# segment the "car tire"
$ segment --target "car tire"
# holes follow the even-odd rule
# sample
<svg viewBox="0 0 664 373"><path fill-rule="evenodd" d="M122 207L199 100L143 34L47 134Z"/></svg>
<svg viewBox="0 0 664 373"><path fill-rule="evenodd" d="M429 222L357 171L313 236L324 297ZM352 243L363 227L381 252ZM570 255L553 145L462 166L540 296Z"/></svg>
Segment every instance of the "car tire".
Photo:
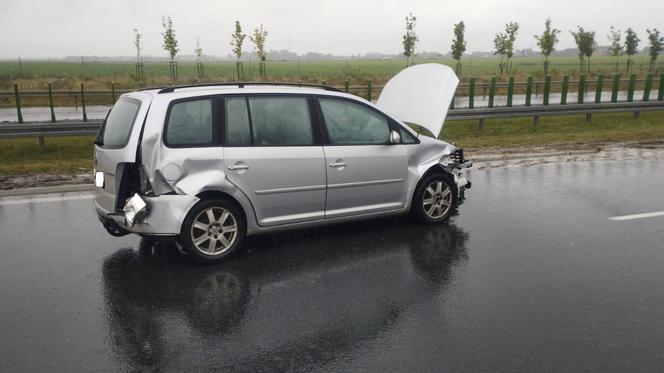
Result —
<svg viewBox="0 0 664 373"><path fill-rule="evenodd" d="M246 220L241 208L234 203L224 199L209 199L198 202L188 213L182 225L180 234L178 238L178 242L187 254L197 261L204 264L215 264L234 254L241 245L246 233Z"/></svg>
<svg viewBox="0 0 664 373"><path fill-rule="evenodd" d="M451 175L440 173L435 173L427 176L420 182L414 194L411 212L418 221L428 224L436 224L447 220L456 211L458 204L458 189Z"/></svg>

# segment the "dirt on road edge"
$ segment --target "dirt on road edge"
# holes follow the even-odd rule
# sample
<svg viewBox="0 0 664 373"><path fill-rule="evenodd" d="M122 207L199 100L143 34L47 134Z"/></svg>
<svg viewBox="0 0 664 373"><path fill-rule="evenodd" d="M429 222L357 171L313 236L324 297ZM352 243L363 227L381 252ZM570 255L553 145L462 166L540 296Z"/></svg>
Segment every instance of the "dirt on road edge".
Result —
<svg viewBox="0 0 664 373"><path fill-rule="evenodd" d="M466 158L473 161L475 169L484 169L500 167L518 166L523 167L552 163L609 160L620 161L624 160L659 159L664 159L664 139L659 141L635 142L591 143L566 144L542 146L526 146L503 148L490 147L482 148L464 148ZM93 178L92 171L83 173L67 174L4 175L0 175L0 190L6 190L64 185L93 184Z"/></svg>

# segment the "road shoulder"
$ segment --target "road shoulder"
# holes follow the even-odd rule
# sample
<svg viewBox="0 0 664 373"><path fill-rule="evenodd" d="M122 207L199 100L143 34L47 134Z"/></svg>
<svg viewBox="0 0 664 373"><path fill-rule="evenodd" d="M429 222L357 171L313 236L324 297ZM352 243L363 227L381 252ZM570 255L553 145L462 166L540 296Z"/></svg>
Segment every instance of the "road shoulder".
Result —
<svg viewBox="0 0 664 373"><path fill-rule="evenodd" d="M466 158L473 161L475 169L487 169L501 167L525 167L553 163L599 161L607 160L620 161L664 159L664 140L654 141L615 142L607 143L585 143L538 146L526 146L503 148L492 147L480 148L465 148ZM94 191L93 179L91 171L74 174L0 175L0 197L71 192Z"/></svg>

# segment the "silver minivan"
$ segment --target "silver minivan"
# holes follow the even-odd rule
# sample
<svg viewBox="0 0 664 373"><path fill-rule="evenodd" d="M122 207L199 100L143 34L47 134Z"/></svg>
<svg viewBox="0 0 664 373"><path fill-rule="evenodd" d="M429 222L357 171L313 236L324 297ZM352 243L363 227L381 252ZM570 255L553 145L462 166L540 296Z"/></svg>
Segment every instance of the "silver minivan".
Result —
<svg viewBox="0 0 664 373"><path fill-rule="evenodd" d="M123 94L109 113L96 138L94 157L96 191L95 206L101 222L110 234L117 236L134 233L144 236L171 236L190 257L205 263L213 263L229 256L239 248L245 236L263 232L409 212L423 223L438 223L448 219L464 198L464 191L471 185L462 172L472 164L464 159L462 150L434 138L420 135L405 123L416 124L434 134L439 134L458 82L456 75L446 65L424 64L405 69L386 84L376 104L328 87L265 83L230 83L150 89Z"/></svg>

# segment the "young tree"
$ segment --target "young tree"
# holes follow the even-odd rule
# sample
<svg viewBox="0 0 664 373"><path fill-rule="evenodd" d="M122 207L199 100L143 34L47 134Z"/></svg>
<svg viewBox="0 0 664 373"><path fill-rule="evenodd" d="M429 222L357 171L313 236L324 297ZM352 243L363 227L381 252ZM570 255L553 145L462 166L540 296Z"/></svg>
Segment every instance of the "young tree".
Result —
<svg viewBox="0 0 664 373"><path fill-rule="evenodd" d="M494 55L500 55L501 59L499 64L500 74L502 75L504 71L510 73L512 69L511 64L511 59L513 56L516 37L519 27L518 23L511 22L505 26L505 33L499 33L495 35L494 42Z"/></svg>
<svg viewBox="0 0 664 373"><path fill-rule="evenodd" d="M196 40L196 45L194 51L195 56L196 54L197 75L199 82L201 81L204 76L204 65L202 61L203 54L203 50L200 46L200 42L198 36Z"/></svg>
<svg viewBox="0 0 664 373"><path fill-rule="evenodd" d="M162 17L162 26L164 31L162 32L163 40L163 45L164 50L168 52L171 61L175 61L174 60L176 56L179 51L178 46L178 41L173 27L173 23L171 17L170 16L166 17Z"/></svg>
<svg viewBox="0 0 664 373"><path fill-rule="evenodd" d="M664 37L661 36L661 32L656 28L652 30L648 29L646 31L648 35L649 44L650 66L650 70L651 72L655 70L657 59L659 55L662 51L664 47Z"/></svg>
<svg viewBox="0 0 664 373"><path fill-rule="evenodd" d="M622 39L621 31L617 30L611 25L609 33L607 37L610 42L609 51L615 63L615 70L618 71L619 67L619 59L621 55L622 55L624 51L622 42L621 37Z"/></svg>
<svg viewBox="0 0 664 373"><path fill-rule="evenodd" d="M236 64L237 76L238 80L244 79L244 75L243 70L241 59L243 53L242 46L247 34L242 33L242 28L239 21L235 21L235 31L231 36L231 40L230 44L233 48L233 52L236 57Z"/></svg>
<svg viewBox="0 0 664 373"><path fill-rule="evenodd" d="M266 74L266 58L265 43L268 32L264 29L262 23L259 27L254 29L254 33L253 36L250 36L250 40L254 43L256 53L260 61L259 66L259 75L264 78Z"/></svg>
<svg viewBox="0 0 664 373"><path fill-rule="evenodd" d="M512 73L512 65L511 60L514 54L516 37L519 29L519 24L515 22L511 22L506 25L506 29L507 41L506 45L507 59L507 65L508 73Z"/></svg>
<svg viewBox="0 0 664 373"><path fill-rule="evenodd" d="M590 72L590 58L596 49L597 45L595 39L595 31L585 31L583 27L577 25L578 32L570 31L574 38L577 46L580 63L580 72L584 72L584 58L587 58L587 71Z"/></svg>
<svg viewBox="0 0 664 373"><path fill-rule="evenodd" d="M143 67L141 59L141 54L142 46L141 42L142 34L140 34L138 29L134 28L135 37L133 43L136 49L137 57L137 61L135 65L135 71L137 79L141 82L143 81Z"/></svg>
<svg viewBox="0 0 664 373"><path fill-rule="evenodd" d="M137 57L137 63L141 63L141 53L142 47L141 42L142 34L140 34L138 29L134 28L133 30L135 34L135 37L133 43L136 49Z"/></svg>
<svg viewBox="0 0 664 373"><path fill-rule="evenodd" d="M507 37L504 33L500 32L500 33L495 34L494 41L494 48L493 55L500 55L500 60L499 65L500 75L503 75L505 68L505 57L507 53Z"/></svg>
<svg viewBox="0 0 664 373"><path fill-rule="evenodd" d="M633 64L632 57L638 52L638 45L641 40L639 38L630 26L625 32L625 53L628 57L627 58L627 71L631 73L632 62Z"/></svg>
<svg viewBox="0 0 664 373"><path fill-rule="evenodd" d="M200 42L198 37L196 40L196 47L195 45L194 53L199 61L202 59L203 54L203 50L200 46Z"/></svg>
<svg viewBox="0 0 664 373"><path fill-rule="evenodd" d="M416 42L419 40L416 34L414 29L416 24L416 17L412 13L408 13L410 14L405 18L406 22L405 32L402 43L403 43L404 51L403 53L406 58L406 66L410 66L410 60L415 54L415 50Z"/></svg>
<svg viewBox="0 0 664 373"><path fill-rule="evenodd" d="M544 72L545 76L548 75L550 63L549 59L551 54L555 49L555 45L559 42L558 36L561 32L561 30L551 27L551 19L547 18L545 22L545 30L540 36L536 35L534 36L537 41L537 44L540 49L541 53L544 57Z"/></svg>
<svg viewBox="0 0 664 373"><path fill-rule="evenodd" d="M452 53L452 57L457 61L456 66L456 71L457 75L461 75L461 58L463 54L466 50L465 31L465 25L463 21L462 21L454 25L454 37L452 43L451 49Z"/></svg>
<svg viewBox="0 0 664 373"><path fill-rule="evenodd" d="M162 32L163 40L163 45L164 50L168 52L170 59L170 63L171 81L177 81L177 65L175 61L175 57L179 51L178 46L178 41L173 27L173 23L171 17L169 16L167 17L162 17L162 26L164 31Z"/></svg>

